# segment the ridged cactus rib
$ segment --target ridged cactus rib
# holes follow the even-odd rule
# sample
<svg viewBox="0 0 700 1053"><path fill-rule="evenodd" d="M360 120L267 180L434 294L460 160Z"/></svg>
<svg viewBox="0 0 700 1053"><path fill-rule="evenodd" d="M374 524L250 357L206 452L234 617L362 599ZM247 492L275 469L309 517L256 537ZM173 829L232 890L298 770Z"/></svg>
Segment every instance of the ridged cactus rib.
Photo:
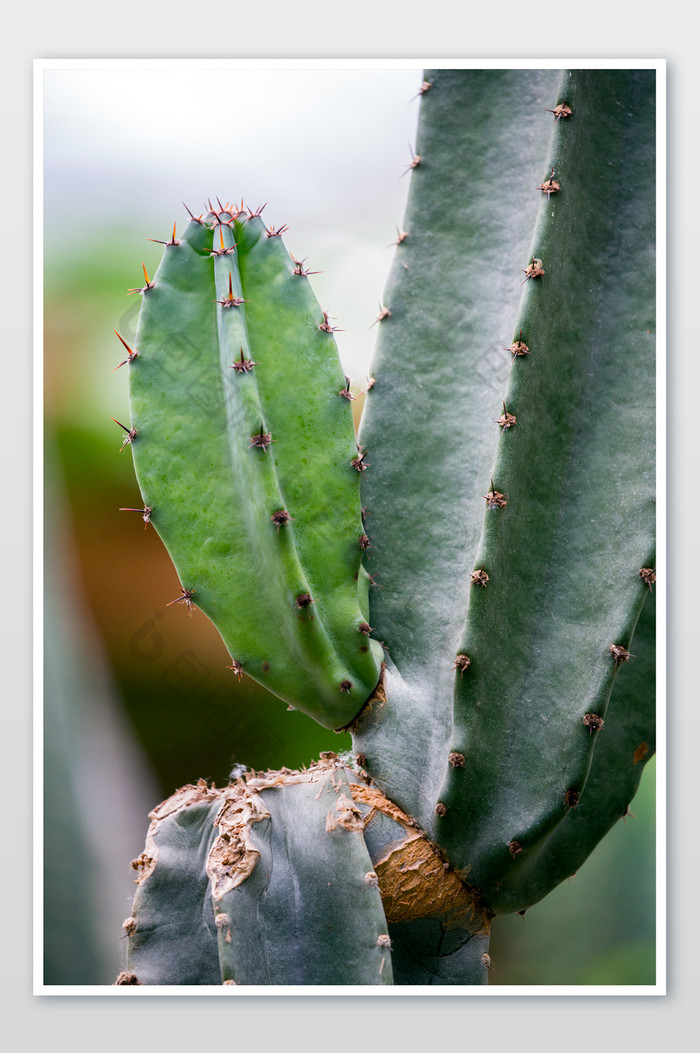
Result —
<svg viewBox="0 0 700 1053"><path fill-rule="evenodd" d="M590 770L583 788L569 787L567 812L561 822L533 853L517 857L509 868L498 891L498 913L518 912L538 901L563 880L574 875L604 835L628 813L629 805L637 791L644 768L655 752L655 596L647 595L632 641L635 659L620 666L602 730L597 736Z"/></svg>
<svg viewBox="0 0 700 1053"><path fill-rule="evenodd" d="M498 430L492 419L498 416L509 361L501 348L521 300L516 261L527 258L538 205L537 189L552 132L545 110L561 76L558 70L435 70L424 72L430 87L422 95L416 147L420 162L413 170L403 230L383 299L391 314L380 321L371 371L376 383L368 393L359 436L373 465L363 481L366 530L373 540L365 561L381 587L371 591L371 620L375 637L387 644L386 691L390 705L373 708L355 735L356 748L367 756L369 772L428 830L434 822L433 809L442 778L451 725L452 664L464 622L473 557L481 529L484 487L496 450Z"/></svg>
<svg viewBox="0 0 700 1053"><path fill-rule="evenodd" d="M183 788L153 811L144 853L134 863L140 882L124 929L128 941L127 970L145 985L392 985L391 941L377 879L363 835L366 806L353 800L354 783L366 784L333 754L325 754L317 764L301 771L252 772L219 790L203 782Z"/></svg>
<svg viewBox="0 0 700 1053"><path fill-rule="evenodd" d="M184 787L153 810L144 852L132 863L138 883L129 918L124 922L127 941L127 969L137 976L139 983L147 985L219 985L220 979L214 911L208 892L208 880L205 863L216 834L214 823L220 804L220 794L201 781L197 786Z"/></svg>
<svg viewBox="0 0 700 1053"><path fill-rule="evenodd" d="M233 673L243 671L329 729L350 723L377 682L382 648L359 628L368 621L367 576L361 566L359 474L351 464L357 453L350 406L341 393L346 385L332 334L320 328L325 320L302 271L258 216L221 210L191 221L183 235L166 246L160 267L145 289L136 340L138 355L129 362L134 462L145 505L152 510L150 518L168 548L180 578L183 599L201 609L217 626L231 654Z"/></svg>
<svg viewBox="0 0 700 1053"><path fill-rule="evenodd" d="M219 937L219 951L223 981L243 985L385 985L393 983L389 932L377 883L363 835L362 811L353 801L348 771L330 761L302 772L277 772L247 779L247 788L257 796L257 812L247 824L248 852L258 854L252 869L243 881L237 882L236 867L219 866L218 859L231 851L231 842L246 821L249 791L243 800L234 798L222 808L219 827L225 840L214 844L209 864Z"/></svg>
<svg viewBox="0 0 700 1053"><path fill-rule="evenodd" d="M567 103L572 115L556 119L551 154L542 168L542 179L553 169L562 190L543 198L529 258L511 261L515 270L525 271L532 260L541 260L544 274L524 279L523 300L511 339L527 344L528 354L514 355L505 403L518 424L501 433L495 465L481 492L487 496L482 539L473 564L490 575L485 589L472 584L466 629L458 650L470 658L469 668L456 672L452 749L467 758L461 767L447 765L436 835L454 864L478 886L491 909L500 910L499 889L517 860L522 864L567 815L566 792L572 787L583 789L598 736L607 735L607 702L648 590L638 569L653 564L654 512L654 257L654 70L584 70L565 73L556 103Z"/></svg>

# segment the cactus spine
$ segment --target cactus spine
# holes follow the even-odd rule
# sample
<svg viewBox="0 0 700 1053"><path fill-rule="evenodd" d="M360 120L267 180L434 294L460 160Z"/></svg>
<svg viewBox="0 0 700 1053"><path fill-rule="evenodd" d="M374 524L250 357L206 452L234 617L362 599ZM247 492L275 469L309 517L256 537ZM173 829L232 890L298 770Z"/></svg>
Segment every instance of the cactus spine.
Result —
<svg viewBox="0 0 700 1053"><path fill-rule="evenodd" d="M653 748L654 386L654 71L645 70L500 71L436 70L425 72L409 202L381 315L370 389L357 447L331 329L308 289L308 272L256 214L226 205L193 219L179 243L174 234L152 283L147 277L131 377L132 423L128 432L144 499L181 575L182 600L212 616L230 649L234 672L246 671L327 727L351 727L356 765L329 756L305 773L253 774L225 789L186 788L156 811L134 908L129 967L147 983L476 984L488 981L488 929L495 914L525 909L575 870L628 804ZM311 906L317 896L344 920L323 941ZM170 898L182 903L183 931L161 931ZM288 948L301 946L316 964L308 970ZM193 972L177 967L194 940ZM359 517L360 480L368 522ZM368 597L369 574L383 584ZM262 896L274 868L275 892Z"/></svg>

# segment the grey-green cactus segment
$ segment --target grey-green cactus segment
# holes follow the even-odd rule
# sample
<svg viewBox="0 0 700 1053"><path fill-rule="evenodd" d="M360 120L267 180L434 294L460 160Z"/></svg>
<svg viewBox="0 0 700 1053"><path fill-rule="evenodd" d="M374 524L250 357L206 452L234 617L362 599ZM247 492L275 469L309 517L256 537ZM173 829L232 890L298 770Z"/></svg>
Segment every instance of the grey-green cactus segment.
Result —
<svg viewBox="0 0 700 1053"><path fill-rule="evenodd" d="M515 860L498 891L497 904L499 914L525 909L542 898L555 886L578 871L598 843L616 822L626 819L646 764L654 755L656 747L656 672L655 653L656 637L655 596L650 593L646 598L632 641L634 659L624 663L618 672L602 730L597 736L591 765L583 790L576 786L569 787L566 795L567 811L561 822L532 854Z"/></svg>
<svg viewBox="0 0 700 1053"><path fill-rule="evenodd" d="M450 749L466 758L458 767L446 763L437 836L454 865L478 886L491 909L501 910L500 891L511 869L541 851L543 841L568 815L567 791L583 792L598 737L609 734L608 699L620 666L630 660L632 635L648 589L638 570L654 566L654 390L655 72L651 70L576 70L566 73L550 109L566 105L571 115L557 111L550 155L542 169L542 181L553 171L561 190L541 196L540 212L528 258L512 261L514 270L525 274L521 309L511 332L513 362L503 407L517 422L501 431L495 464L483 484L485 507L482 537L472 567L489 575L485 587L472 583L466 627L458 650L469 662L455 670L454 724Z"/></svg>
<svg viewBox="0 0 700 1053"><path fill-rule="evenodd" d="M551 121L543 111L558 88L559 70L435 70L424 71L429 88L421 94L416 153L405 216L383 301L390 314L381 319L370 372L375 382L368 393L359 435L373 465L362 482L366 529L373 542L366 555L367 568L381 587L371 590L371 621L375 637L387 645L387 693L390 703L360 725L354 746L370 758L369 770L401 805L430 830L449 745L453 664L468 602L469 576L481 529L483 496L499 438L496 424L510 357L502 349L519 307L519 261L527 257L539 202L537 189L551 134Z"/></svg>
<svg viewBox="0 0 700 1053"><path fill-rule="evenodd" d="M309 768L298 771L251 772L219 790L203 781L182 788L153 811L144 851L132 864L138 875L138 887L124 929L128 940L127 971L142 985L387 985L392 985L391 943L376 874L364 839L365 805L353 799L353 783L363 781L330 752Z"/></svg>
<svg viewBox="0 0 700 1053"><path fill-rule="evenodd" d="M180 579L178 600L207 614L218 628L231 655L232 677L245 672L326 727L340 728L352 720L378 681L381 647L368 637L368 577L361 565L363 532L359 490L361 470L347 390L332 332L310 289L306 268L291 257L277 234L258 217L228 206L191 221L181 238L173 237L152 280L146 282L130 373L131 430L127 436L149 519L167 545Z"/></svg>
<svg viewBox="0 0 700 1053"><path fill-rule="evenodd" d="M219 867L217 857L229 851L230 839L214 845L209 865L219 936L219 949L223 980L240 985L392 985L391 943L377 881L364 839L362 812L353 799L346 769L331 766L247 779L246 790L223 806L219 821L220 837L245 838L246 848L238 865L246 871L248 855L255 862L249 874L239 882L237 867Z"/></svg>
<svg viewBox="0 0 700 1053"><path fill-rule="evenodd" d="M220 979L216 929L205 864L215 836L214 821L220 806L219 793L200 781L199 785L184 787L153 810L144 852L132 863L138 883L129 918L125 922L125 935L127 939L127 967L143 985L219 985Z"/></svg>

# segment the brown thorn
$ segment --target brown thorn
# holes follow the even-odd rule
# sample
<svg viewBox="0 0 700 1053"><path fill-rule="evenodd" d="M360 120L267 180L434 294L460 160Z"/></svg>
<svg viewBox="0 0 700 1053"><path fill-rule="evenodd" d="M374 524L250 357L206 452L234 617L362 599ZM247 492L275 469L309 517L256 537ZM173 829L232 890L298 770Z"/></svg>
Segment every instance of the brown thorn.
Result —
<svg viewBox="0 0 700 1053"><path fill-rule="evenodd" d="M233 293L232 282L232 272L229 272L229 281L228 292L225 299L213 301L216 303L227 309L236 306L236 307L248 302L250 302L241 297L235 297Z"/></svg>
<svg viewBox="0 0 700 1053"><path fill-rule="evenodd" d="M277 511L270 516L271 521L277 527L277 533L279 533L279 528L294 520L285 509L282 509Z"/></svg>
<svg viewBox="0 0 700 1053"><path fill-rule="evenodd" d="M560 184L553 178L554 174L554 168L551 169L551 177L546 181L538 185L537 189L547 193L547 199L549 200L551 194L555 193L561 189Z"/></svg>
<svg viewBox="0 0 700 1053"><path fill-rule="evenodd" d="M307 258L305 257L298 261L292 254L291 258L295 265L293 272L294 275L308 277L309 275L322 273L319 271L310 271L304 269L303 265Z"/></svg>
<svg viewBox="0 0 700 1053"><path fill-rule="evenodd" d="M555 117L555 122L557 122L563 117L567 118L572 115L572 111L566 103L560 103L553 110L551 109L545 108L545 112L551 112Z"/></svg>
<svg viewBox="0 0 700 1053"><path fill-rule="evenodd" d="M243 347L241 347L239 360L235 361L229 368L233 369L238 373L247 373L251 372L254 366L258 364L258 363L244 357Z"/></svg>
<svg viewBox="0 0 700 1053"><path fill-rule="evenodd" d="M345 331L331 325L329 321L329 316L327 312L323 311L323 321L318 328L322 331L326 332L331 333L338 331Z"/></svg>
<svg viewBox="0 0 700 1053"><path fill-rule="evenodd" d="M471 660L470 657L464 654L458 654L456 657L455 662L453 666L453 670L460 669L460 677L462 677L464 672L468 669L471 664Z"/></svg>
<svg viewBox="0 0 700 1053"><path fill-rule="evenodd" d="M351 379L346 376L345 378L346 382L346 386L340 390L339 394L343 397L348 400L355 400L356 396L350 391Z"/></svg>
<svg viewBox="0 0 700 1053"><path fill-rule="evenodd" d="M592 713L586 713L582 719L583 725L589 728L589 732L592 736L593 731L597 731L603 728L604 724L604 720L600 715Z"/></svg>
<svg viewBox="0 0 700 1053"><path fill-rule="evenodd" d="M184 602L188 610L189 617L190 617L194 606L192 602L192 596L196 591L196 589L186 589L181 586L180 587L182 595L166 604L167 607L180 602Z"/></svg>
<svg viewBox="0 0 700 1053"><path fill-rule="evenodd" d="M520 331L518 340L513 342L508 348L504 348L503 350L508 350L512 353L514 357L522 356L530 353L528 346L522 341L522 328Z"/></svg>
<svg viewBox="0 0 700 1053"><path fill-rule="evenodd" d="M241 681L243 672L243 668L241 663L237 659L232 659L232 664L226 667L226 668L231 670L237 675L239 682Z"/></svg>
<svg viewBox="0 0 700 1053"><path fill-rule="evenodd" d="M653 592L652 586L656 581L656 572L654 568L639 568L639 574L644 582L649 588L649 590Z"/></svg>
<svg viewBox="0 0 700 1053"><path fill-rule="evenodd" d="M411 152L412 158L409 164L402 174L402 178L406 174L411 170L419 166L422 162L422 157L415 152L411 147L409 142L409 151Z"/></svg>
<svg viewBox="0 0 700 1053"><path fill-rule="evenodd" d="M366 452L363 447L358 447L358 456L350 462L352 467L359 472L364 472L369 466L364 460Z"/></svg>
<svg viewBox="0 0 700 1053"><path fill-rule="evenodd" d="M261 448L265 453L272 440L270 433L265 433L263 424L261 422L260 432L251 437L251 441L248 448L255 447Z"/></svg>
<svg viewBox="0 0 700 1053"><path fill-rule="evenodd" d="M489 509L499 508L504 507L507 503L505 495L494 489L493 479L490 480L491 489L484 499L487 501L487 505Z"/></svg>
<svg viewBox="0 0 700 1053"><path fill-rule="evenodd" d="M234 242L231 246L227 247L225 246L223 236L223 225L227 224L220 224L220 249L212 249L210 256L217 257L229 254L233 254L238 244Z"/></svg>
<svg viewBox="0 0 700 1053"><path fill-rule="evenodd" d="M615 666L617 667L623 662L629 661L629 659L636 656L627 651L622 645L610 644L609 650L613 657Z"/></svg>
<svg viewBox="0 0 700 1053"><path fill-rule="evenodd" d="M400 245L408 236L408 232L401 230L397 226L397 236L396 240L384 247L386 248Z"/></svg>
<svg viewBox="0 0 700 1053"><path fill-rule="evenodd" d="M410 102L421 96L433 87L432 83L425 80L423 80L422 84L418 91L409 101Z"/></svg>
<svg viewBox="0 0 700 1053"><path fill-rule="evenodd" d="M381 302L379 303L380 313L378 316L369 328L371 329L375 325L382 321L388 317L391 317L391 312L386 306L382 306Z"/></svg>
<svg viewBox="0 0 700 1053"><path fill-rule="evenodd" d="M503 400L503 413L499 419L494 421L496 423L505 431L514 426L518 422L515 416L507 412L506 405Z"/></svg>
<svg viewBox="0 0 700 1053"><path fill-rule="evenodd" d="M114 332L128 353L128 357L118 364L112 371L113 372L120 368L124 365L133 361L134 358L138 357L139 352L136 350L132 350L126 342L115 329Z"/></svg>
<svg viewBox="0 0 700 1053"><path fill-rule="evenodd" d="M145 505L143 509L137 508L128 508L130 507L118 508L123 511L123 510L139 512L143 517L146 529L153 511L152 507Z"/></svg>
<svg viewBox="0 0 700 1053"><path fill-rule="evenodd" d="M521 287L527 280L542 276L545 274L541 259L533 257L527 268L523 272L525 275L525 279L520 283Z"/></svg>
<svg viewBox="0 0 700 1053"><path fill-rule="evenodd" d="M145 265L142 261L142 266L145 279L146 283L144 287L129 289L127 294L144 293L154 287L154 283L149 278Z"/></svg>
<svg viewBox="0 0 700 1053"><path fill-rule="evenodd" d="M183 205L193 221L203 225L202 213L197 217L191 212L186 204L182 202Z"/></svg>
<svg viewBox="0 0 700 1053"><path fill-rule="evenodd" d="M137 433L135 428L130 429L114 418L110 418L121 427L127 434L120 448L120 452L123 451L127 444L131 444L136 437Z"/></svg>
<svg viewBox="0 0 700 1053"><path fill-rule="evenodd" d="M163 241L160 239L156 239L148 238L149 241L166 245L175 246L180 244L179 240L176 239L176 222L174 222L173 230L171 240L167 241Z"/></svg>

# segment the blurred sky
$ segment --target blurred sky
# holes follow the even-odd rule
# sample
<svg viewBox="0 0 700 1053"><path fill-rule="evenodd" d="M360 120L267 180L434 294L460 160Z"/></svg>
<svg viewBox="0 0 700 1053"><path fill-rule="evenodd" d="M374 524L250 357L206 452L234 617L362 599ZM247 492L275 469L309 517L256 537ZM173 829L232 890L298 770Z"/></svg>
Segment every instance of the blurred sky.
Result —
<svg viewBox="0 0 700 1053"><path fill-rule="evenodd" d="M422 70L410 63L380 68L281 68L281 63L248 68L184 61L180 64L138 63L72 63L44 71L44 206L47 277L68 257L103 237L106 250L134 246L134 286L139 284L140 266L149 237L168 239L175 219L181 228L188 218L182 203L198 214L208 198L241 202L254 207L267 202L263 217L269 225L289 224L284 240L292 255L308 258L309 269L323 272L310 279L322 308L336 319L338 344L345 369L359 385L365 380L376 330L371 330L393 253L390 246L402 221L409 178L403 176L413 152Z"/></svg>

